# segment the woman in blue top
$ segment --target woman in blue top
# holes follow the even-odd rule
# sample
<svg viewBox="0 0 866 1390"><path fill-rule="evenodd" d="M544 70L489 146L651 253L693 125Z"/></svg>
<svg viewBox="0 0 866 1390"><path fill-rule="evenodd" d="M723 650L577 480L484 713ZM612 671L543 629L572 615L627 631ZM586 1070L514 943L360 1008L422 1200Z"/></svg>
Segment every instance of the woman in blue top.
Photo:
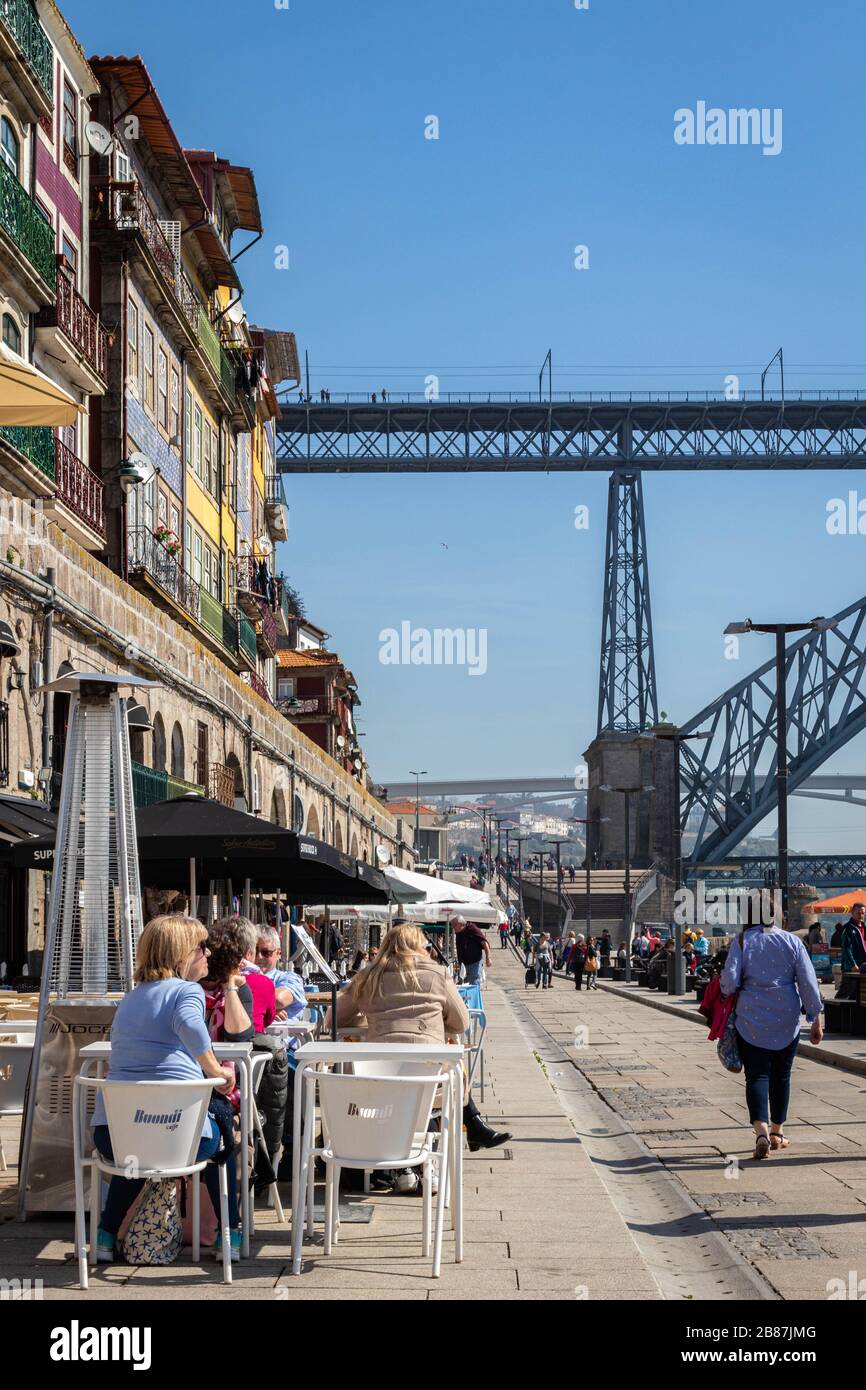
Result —
<svg viewBox="0 0 866 1390"><path fill-rule="evenodd" d="M768 892L749 896L747 918L743 932L733 939L721 979L721 992L726 998L739 988L735 1019L739 1050L745 1068L747 1105L757 1138L754 1157L763 1160L770 1151L785 1148L789 1143L783 1132L789 1102L791 1070L799 1042L802 1010L811 1026L811 1042L819 1045L823 1036L823 1002L813 965L800 938L776 926ZM761 915L772 925L762 926Z"/></svg>
<svg viewBox="0 0 866 1390"><path fill-rule="evenodd" d="M138 945L134 989L120 1001L111 1029L111 1055L107 1079L119 1081L200 1080L202 1075L220 1079L224 1092L235 1086L233 1070L221 1067L213 1052L211 1038L205 1023L205 994L197 982L207 974L209 952L205 927L192 918L170 915L154 918L145 928ZM144 1184L141 1180L113 1177L110 1186L97 1237L97 1261L112 1262L117 1233L129 1208ZM110 1163L114 1161L102 1094L98 1093L93 1119L93 1137L96 1148ZM234 1163L227 1163L232 1259L240 1257L240 1228ZM215 1156L221 1141L216 1127L208 1118L197 1155L198 1162ZM215 1211L219 1211L219 1176L215 1165L209 1163L203 1174Z"/></svg>

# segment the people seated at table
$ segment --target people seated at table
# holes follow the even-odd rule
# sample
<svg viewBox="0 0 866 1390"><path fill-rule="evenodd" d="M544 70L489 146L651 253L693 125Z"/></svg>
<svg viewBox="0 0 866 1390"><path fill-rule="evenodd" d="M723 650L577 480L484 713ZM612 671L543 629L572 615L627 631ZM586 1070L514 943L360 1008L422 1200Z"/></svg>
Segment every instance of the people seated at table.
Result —
<svg viewBox="0 0 866 1390"><path fill-rule="evenodd" d="M374 963L359 973L337 999L337 1026L344 1029L365 1020L368 1028L367 1041L403 1044L443 1044L448 1034L460 1040L470 1024L469 1013L454 983L445 968L433 962L426 954L424 932L410 923L397 923L386 932ZM485 1124L470 1096L462 1109L470 1151L498 1146L509 1141L509 1133L495 1131Z"/></svg>
<svg viewBox="0 0 866 1390"><path fill-rule="evenodd" d="M244 955L244 937L237 918L230 918L214 924L208 936L209 957L207 974L201 983L205 992L206 1018L211 1038L221 1042L251 1042L255 1035L253 1020L254 1008L252 991L240 968Z"/></svg>
<svg viewBox="0 0 866 1390"><path fill-rule="evenodd" d="M134 988L119 1002L111 1030L111 1051L107 1079L111 1081L180 1081L211 1077L220 1079L220 1091L230 1091L235 1085L233 1069L221 1067L212 1051L212 1039L205 1022L205 997L198 983L208 972L210 952L205 928L193 918L166 915L151 920L138 942ZM113 1261L116 1239L127 1212L143 1186L142 1180L112 1177L97 1236L97 1261L105 1263ZM236 1178L233 1161L227 1163L232 1259L240 1258L240 1224ZM114 1162L102 1093L97 1096L93 1120L93 1143L106 1160ZM196 1160L212 1159L220 1147L220 1135L214 1119L207 1117ZM204 1170L204 1178L215 1212L220 1209L218 1168L211 1162ZM221 1259L221 1237L217 1255Z"/></svg>
<svg viewBox="0 0 866 1390"><path fill-rule="evenodd" d="M308 1007L303 978L293 970L279 968L281 941L280 933L273 927L259 927L254 961L263 974L274 983L278 1008L278 1019L293 1021Z"/></svg>

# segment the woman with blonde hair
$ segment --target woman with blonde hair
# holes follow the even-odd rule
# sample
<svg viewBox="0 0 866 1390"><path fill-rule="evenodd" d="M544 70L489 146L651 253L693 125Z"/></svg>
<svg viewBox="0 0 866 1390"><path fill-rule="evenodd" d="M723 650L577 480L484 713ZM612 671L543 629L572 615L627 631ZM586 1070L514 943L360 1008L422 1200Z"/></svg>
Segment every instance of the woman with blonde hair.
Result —
<svg viewBox="0 0 866 1390"><path fill-rule="evenodd" d="M111 1030L111 1053L107 1079L115 1081L193 1080L203 1076L219 1079L222 1092L234 1088L234 1071L221 1067L214 1054L205 1020L205 996L198 983L208 971L207 931L199 921L180 915L164 915L150 921L138 942L134 989L119 1002ZM142 1181L113 1177L97 1235L97 1261L112 1262L117 1234L128 1210L143 1185ZM114 1161L103 1099L98 1093L93 1120L93 1137L96 1148L108 1161ZM240 1257L240 1226L234 1165L228 1162L229 1206L233 1260ZM213 1157L221 1146L216 1124L208 1117L197 1156L198 1161ZM215 1211L220 1210L219 1177L215 1165L209 1164L203 1173Z"/></svg>
<svg viewBox="0 0 866 1390"><path fill-rule="evenodd" d="M469 1026L470 1020L466 1006L446 969L429 958L426 952L426 940L422 929L401 921L386 932L373 963L358 973L349 987L337 996L337 1027L348 1028L366 1019L369 1041L405 1044L444 1043L448 1034L460 1038ZM510 1134L496 1132L484 1123L471 1097L464 1106L463 1115L470 1150L495 1147L508 1141Z"/></svg>

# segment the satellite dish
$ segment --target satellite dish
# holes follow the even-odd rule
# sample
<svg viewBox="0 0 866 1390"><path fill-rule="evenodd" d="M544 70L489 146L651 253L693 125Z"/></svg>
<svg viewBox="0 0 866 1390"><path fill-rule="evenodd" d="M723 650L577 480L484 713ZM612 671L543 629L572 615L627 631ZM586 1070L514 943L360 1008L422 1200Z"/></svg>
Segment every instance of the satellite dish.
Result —
<svg viewBox="0 0 866 1390"><path fill-rule="evenodd" d="M353 765L356 770L360 771L363 766L361 759L355 759Z"/></svg>
<svg viewBox="0 0 866 1390"><path fill-rule="evenodd" d="M379 845L376 849L376 857L380 864L385 865L390 862L390 852L387 847L383 845Z"/></svg>
<svg viewBox="0 0 866 1390"><path fill-rule="evenodd" d="M341 735L337 737L336 741L338 748L342 749L346 743L345 737Z"/></svg>
<svg viewBox="0 0 866 1390"><path fill-rule="evenodd" d="M95 121L89 121L85 127L85 136L92 149L97 153L103 156L107 155L112 149L114 142L112 135L104 126Z"/></svg>
<svg viewBox="0 0 866 1390"><path fill-rule="evenodd" d="M227 310L227 316L232 324L236 325L240 325L246 317L245 311L240 300L236 300Z"/></svg>

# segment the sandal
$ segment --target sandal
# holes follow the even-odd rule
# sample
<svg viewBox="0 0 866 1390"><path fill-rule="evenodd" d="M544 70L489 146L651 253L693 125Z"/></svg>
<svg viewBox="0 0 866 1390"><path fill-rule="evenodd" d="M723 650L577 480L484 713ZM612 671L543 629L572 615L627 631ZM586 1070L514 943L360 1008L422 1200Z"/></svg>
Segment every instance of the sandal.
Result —
<svg viewBox="0 0 866 1390"><path fill-rule="evenodd" d="M781 1134L771 1134L770 1139L770 1146L772 1151L777 1151L788 1147L790 1141L787 1137Z"/></svg>
<svg viewBox="0 0 866 1390"><path fill-rule="evenodd" d="M769 1136L761 1134L757 1137L754 1154L753 1156L755 1160L764 1160L769 1154L771 1145Z"/></svg>

